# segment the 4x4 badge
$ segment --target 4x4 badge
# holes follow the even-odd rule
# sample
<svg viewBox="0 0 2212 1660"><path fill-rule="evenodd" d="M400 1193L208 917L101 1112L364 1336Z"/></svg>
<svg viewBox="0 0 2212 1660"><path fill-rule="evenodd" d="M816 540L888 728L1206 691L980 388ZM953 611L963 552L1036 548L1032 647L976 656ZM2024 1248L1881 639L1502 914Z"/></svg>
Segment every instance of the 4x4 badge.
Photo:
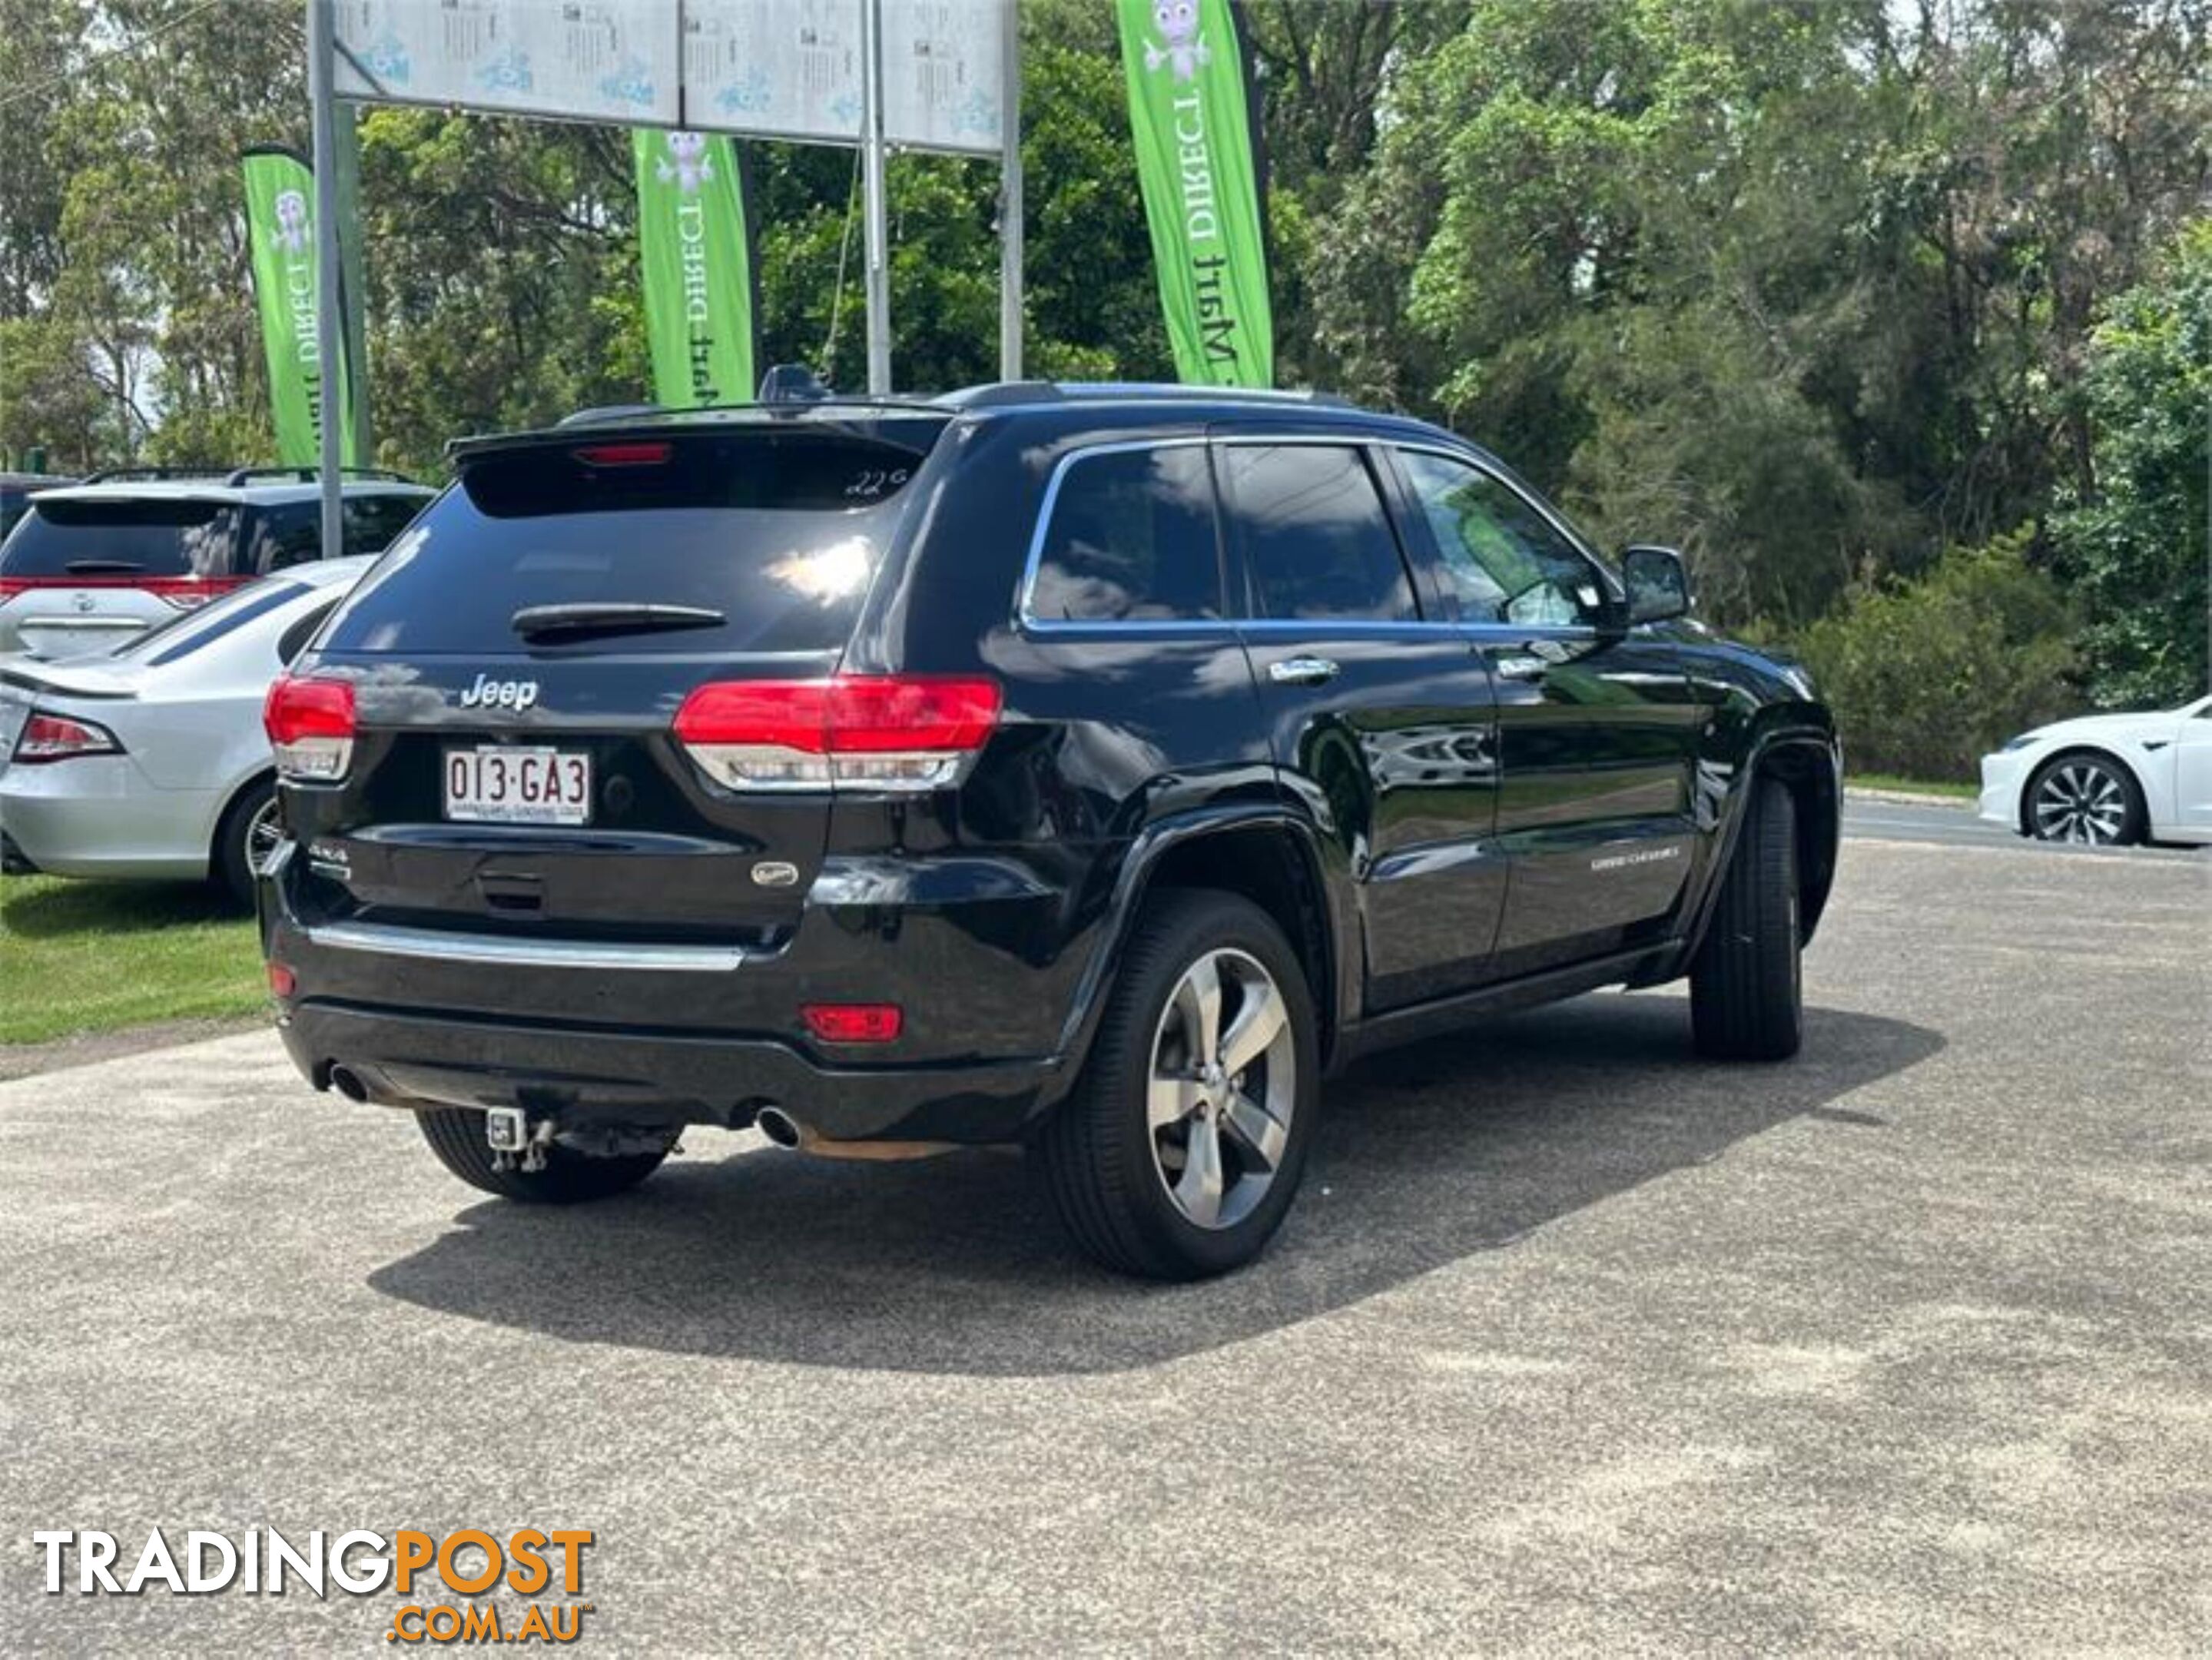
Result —
<svg viewBox="0 0 2212 1660"><path fill-rule="evenodd" d="M796 883L798 873L794 865L784 861L763 860L756 863L752 868L752 877L757 885L769 887L787 887Z"/></svg>

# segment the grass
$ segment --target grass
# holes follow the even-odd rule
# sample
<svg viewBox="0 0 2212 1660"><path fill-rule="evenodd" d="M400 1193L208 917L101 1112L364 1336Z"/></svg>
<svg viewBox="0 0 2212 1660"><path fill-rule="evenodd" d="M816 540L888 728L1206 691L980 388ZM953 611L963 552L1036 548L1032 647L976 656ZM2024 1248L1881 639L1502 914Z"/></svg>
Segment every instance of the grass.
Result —
<svg viewBox="0 0 2212 1660"><path fill-rule="evenodd" d="M1979 792L1978 784L1970 782L1914 779L1887 774L1852 772L1846 775L1846 786L1938 795L1966 800L1978 799Z"/></svg>
<svg viewBox="0 0 2212 1660"><path fill-rule="evenodd" d="M210 885L71 880L44 877L0 876L0 1044L20 1044L165 1020L251 1013L262 1006L266 994L254 922L239 913Z"/></svg>

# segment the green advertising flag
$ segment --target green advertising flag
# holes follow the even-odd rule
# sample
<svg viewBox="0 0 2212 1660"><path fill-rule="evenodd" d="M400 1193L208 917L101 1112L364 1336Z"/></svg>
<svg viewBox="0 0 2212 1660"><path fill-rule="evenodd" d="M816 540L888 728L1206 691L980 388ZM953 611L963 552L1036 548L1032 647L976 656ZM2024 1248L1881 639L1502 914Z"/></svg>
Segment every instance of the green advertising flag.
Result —
<svg viewBox="0 0 2212 1660"><path fill-rule="evenodd" d="M1254 133L1231 0L1118 0L1119 21L1139 170L1168 331L1181 380L1188 383L1267 388L1273 380L1272 322Z"/></svg>
<svg viewBox="0 0 2212 1660"><path fill-rule="evenodd" d="M639 203L641 257L647 332L653 365L654 401L668 408L696 407L748 400L755 392L752 267L734 148L727 136L638 128L632 137Z"/></svg>
<svg viewBox="0 0 2212 1660"><path fill-rule="evenodd" d="M278 461L284 465L317 466L320 459L320 362L317 328L318 258L313 219L313 179L307 163L290 151L265 148L248 150L242 159L252 265L270 372L270 398ZM340 364L341 465L355 465L358 459L350 405Z"/></svg>

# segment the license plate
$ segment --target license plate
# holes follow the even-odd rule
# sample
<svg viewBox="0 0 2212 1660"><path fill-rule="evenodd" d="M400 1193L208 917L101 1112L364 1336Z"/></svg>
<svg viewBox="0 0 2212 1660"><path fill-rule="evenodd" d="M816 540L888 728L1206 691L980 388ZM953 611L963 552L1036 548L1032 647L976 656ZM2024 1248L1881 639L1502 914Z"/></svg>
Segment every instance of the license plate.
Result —
<svg viewBox="0 0 2212 1660"><path fill-rule="evenodd" d="M444 813L449 820L576 825L588 822L592 777L591 757L586 753L550 747L484 746L447 751L444 760Z"/></svg>

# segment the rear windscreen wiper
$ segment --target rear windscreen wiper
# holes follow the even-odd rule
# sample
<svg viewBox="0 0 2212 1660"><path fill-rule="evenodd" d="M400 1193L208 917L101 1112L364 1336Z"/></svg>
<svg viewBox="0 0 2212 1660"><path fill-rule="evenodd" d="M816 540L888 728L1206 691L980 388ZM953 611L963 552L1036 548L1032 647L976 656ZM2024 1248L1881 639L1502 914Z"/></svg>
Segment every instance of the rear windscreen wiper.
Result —
<svg viewBox="0 0 2212 1660"><path fill-rule="evenodd" d="M726 616L720 610L690 605L629 602L586 602L527 606L514 612L509 626L526 640L536 640L719 627L727 623Z"/></svg>
<svg viewBox="0 0 2212 1660"><path fill-rule="evenodd" d="M77 575L127 574L143 572L146 568L142 562L112 559L89 558L67 562L64 568L68 573Z"/></svg>

